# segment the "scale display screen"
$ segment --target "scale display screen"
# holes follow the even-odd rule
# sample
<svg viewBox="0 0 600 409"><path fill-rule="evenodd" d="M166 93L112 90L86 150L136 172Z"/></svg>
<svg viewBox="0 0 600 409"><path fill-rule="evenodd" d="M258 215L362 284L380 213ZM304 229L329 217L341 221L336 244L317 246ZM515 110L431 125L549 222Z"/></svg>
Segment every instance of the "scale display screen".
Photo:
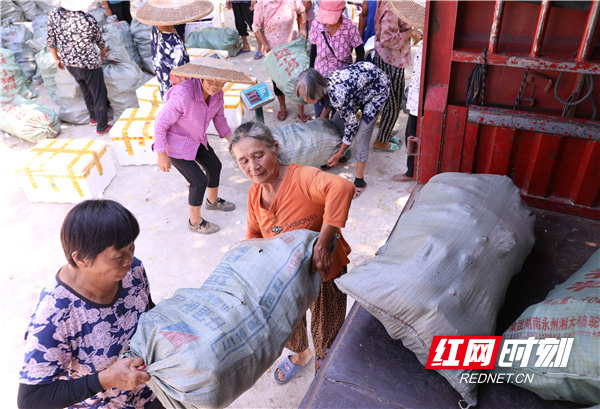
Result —
<svg viewBox="0 0 600 409"><path fill-rule="evenodd" d="M249 110L254 110L267 104L275 100L275 98L265 83L261 83L242 91L241 96L244 104Z"/></svg>

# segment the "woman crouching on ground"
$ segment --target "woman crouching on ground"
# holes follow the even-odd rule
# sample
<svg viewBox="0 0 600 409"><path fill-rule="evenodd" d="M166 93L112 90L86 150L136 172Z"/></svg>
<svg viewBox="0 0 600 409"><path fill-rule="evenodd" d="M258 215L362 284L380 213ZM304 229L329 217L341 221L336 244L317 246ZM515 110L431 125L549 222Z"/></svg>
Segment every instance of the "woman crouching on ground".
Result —
<svg viewBox="0 0 600 409"><path fill-rule="evenodd" d="M354 190L352 183L336 175L326 173L316 168L294 164L287 164L280 154L279 147L268 127L261 123L250 122L238 126L230 140L229 152L246 177L253 182L248 191L248 206L246 239L271 237L287 231L305 229L320 232L312 257L312 268L321 274L323 281L319 295L311 307L311 331L316 354L314 370L318 370L326 354L326 350L330 348L345 319L346 311L346 295L337 289L332 279L345 273L351 248L342 236L340 229L344 227L347 219ZM308 348L307 323L305 315L285 346L296 354L287 358L274 373L277 383L287 383L299 368L307 364L312 357L312 351ZM334 237L339 237L335 252L330 251Z"/></svg>
<svg viewBox="0 0 600 409"><path fill-rule="evenodd" d="M100 407L157 409L163 407L145 383L151 379L146 372L138 370L144 363L140 357L117 359L128 347L128 342L135 332L140 315L153 307L147 278L142 262L134 257L134 241L139 233L139 225L134 216L119 203L109 200L89 200L76 205L65 218L60 236L67 263L43 289L26 333L26 348L24 364L21 370L18 397L18 408Z"/></svg>
<svg viewBox="0 0 600 409"><path fill-rule="evenodd" d="M354 140L356 140L356 151L357 171L354 183L356 188L355 198L359 196L368 185L364 180L364 173L369 152L370 141L377 118L383 107L388 97L389 81L387 75L373 64L368 62L359 62L333 72L327 79L314 69L310 68L300 73L295 82L295 92L297 96L301 96L307 103L314 104L320 101L325 106L320 117L328 117L332 108L336 110L332 120L334 124L343 135L341 147L328 161L327 165L331 167L336 166ZM356 117L358 110L362 110L362 118L359 122Z"/></svg>
<svg viewBox="0 0 600 409"><path fill-rule="evenodd" d="M190 215L187 227L192 231L203 234L211 234L220 231L219 226L203 219L201 212L205 192L209 191L205 206L207 210L233 211L236 205L218 197L218 190L222 165L213 149L209 144L206 132L212 120L220 137L229 139L231 130L224 115L224 97L223 88L226 82L247 83L255 82L245 74L238 71L233 63L209 57L195 59L192 63L175 68L173 74L183 77L192 77L167 91L165 104L155 118L155 143L153 148L158 154L158 168L168 173L172 165L180 172L189 184L188 200Z"/></svg>

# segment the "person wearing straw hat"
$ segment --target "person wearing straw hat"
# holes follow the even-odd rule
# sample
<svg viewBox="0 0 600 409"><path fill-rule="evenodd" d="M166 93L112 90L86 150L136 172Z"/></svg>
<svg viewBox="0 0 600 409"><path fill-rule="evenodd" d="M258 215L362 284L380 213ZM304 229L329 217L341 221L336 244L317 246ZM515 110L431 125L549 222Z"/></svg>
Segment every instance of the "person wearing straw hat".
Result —
<svg viewBox="0 0 600 409"><path fill-rule="evenodd" d="M411 65L411 39L417 44L421 39L421 33L410 24L400 19L393 11L396 7L396 3L415 3L407 1L396 2L392 1L381 1L378 6L375 21L375 56L372 62L380 69L387 74L390 80L390 96L383 108L377 138L373 145L374 152L391 152L399 150L400 141L396 138L392 138L392 132L401 109L401 102L405 87L404 74L404 68Z"/></svg>
<svg viewBox="0 0 600 409"><path fill-rule="evenodd" d="M260 0L255 6L254 11L253 30L258 41L262 48L262 52L266 54L271 50L281 45L298 39L300 35L307 39L305 12L304 4L299 0ZM277 114L277 120L284 121L287 117L288 113L284 93L278 88L276 83L273 81L273 89L279 103L279 110ZM297 118L303 122L307 122L310 118L304 111L304 105L298 103L297 110ZM261 59L263 54L259 52L255 55L255 59Z"/></svg>
<svg viewBox="0 0 600 409"><path fill-rule="evenodd" d="M181 0L149 0L138 9L135 19L144 24L153 25L151 37L151 51L154 71L159 83L159 91L163 101L168 90L183 80L170 74L175 67L189 63L190 59L183 41L174 25L182 24L200 19L210 14L214 7L210 1Z"/></svg>
<svg viewBox="0 0 600 409"><path fill-rule="evenodd" d="M113 126L108 124L110 119L108 115L108 100L102 65L107 52L104 39L95 18L86 11L93 2L89 0L61 0L61 6L53 10L48 16L47 43L50 52L54 58L58 69L63 70L67 69L76 80L83 94L84 100L90 116L90 125L95 125L97 134L102 135L107 134Z"/></svg>
<svg viewBox="0 0 600 409"><path fill-rule="evenodd" d="M155 142L153 149L158 153L158 168L167 173L172 165L182 174L189 184L188 200L190 215L188 226L190 230L202 234L211 234L219 231L219 226L203 219L201 212L205 193L208 193L204 209L209 210L234 211L236 205L218 197L218 190L222 165L207 139L206 130L212 120L220 137L229 139L231 130L224 115L224 97L223 88L226 82L254 84L249 76L237 70L236 66L229 61L204 56L173 70L176 75L189 78L167 92L164 105L155 118Z"/></svg>

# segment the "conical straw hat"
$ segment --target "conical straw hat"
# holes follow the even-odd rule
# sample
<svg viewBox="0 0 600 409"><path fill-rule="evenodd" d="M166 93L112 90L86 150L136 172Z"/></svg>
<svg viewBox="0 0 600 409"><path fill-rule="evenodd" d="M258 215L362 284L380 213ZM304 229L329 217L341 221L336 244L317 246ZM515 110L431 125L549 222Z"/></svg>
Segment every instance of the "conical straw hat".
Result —
<svg viewBox="0 0 600 409"><path fill-rule="evenodd" d="M182 0L149 0L140 7L136 14L136 19L140 22L144 24L159 26L163 26L181 24L197 20L212 13L214 7L210 1Z"/></svg>
<svg viewBox="0 0 600 409"><path fill-rule="evenodd" d="M232 62L218 58L206 57L195 58L192 62L174 68L171 72L176 75L185 77L189 77L237 83L255 84L254 80L246 74L238 70L236 66Z"/></svg>
<svg viewBox="0 0 600 409"><path fill-rule="evenodd" d="M388 2L391 10L398 18L413 27L423 30L425 21L425 1L397 0Z"/></svg>

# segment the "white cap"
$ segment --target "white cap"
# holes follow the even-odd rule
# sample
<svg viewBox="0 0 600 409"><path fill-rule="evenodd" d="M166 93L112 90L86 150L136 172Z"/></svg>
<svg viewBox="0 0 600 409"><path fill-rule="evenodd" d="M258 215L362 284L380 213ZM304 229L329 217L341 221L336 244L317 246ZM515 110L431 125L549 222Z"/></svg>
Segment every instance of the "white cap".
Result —
<svg viewBox="0 0 600 409"><path fill-rule="evenodd" d="M66 9L72 11L87 11L88 8L92 5L93 1L94 0L61 0L61 6Z"/></svg>

